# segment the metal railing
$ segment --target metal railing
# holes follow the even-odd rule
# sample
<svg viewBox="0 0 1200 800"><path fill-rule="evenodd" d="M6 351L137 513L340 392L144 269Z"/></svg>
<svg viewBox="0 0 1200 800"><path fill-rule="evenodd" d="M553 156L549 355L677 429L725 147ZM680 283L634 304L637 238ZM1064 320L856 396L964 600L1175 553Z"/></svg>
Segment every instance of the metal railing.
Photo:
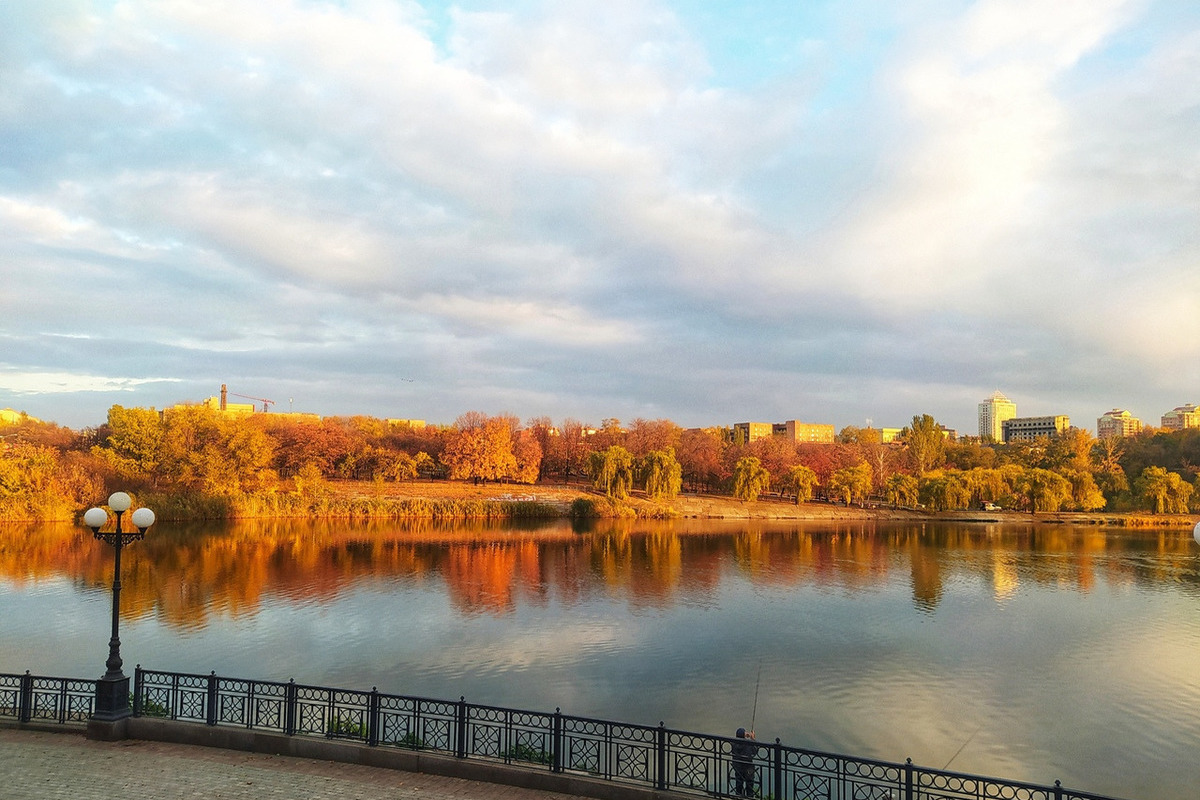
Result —
<svg viewBox="0 0 1200 800"><path fill-rule="evenodd" d="M735 746L747 740L597 719L468 703L464 698L454 701L298 684L147 670L137 667L134 678L133 711L135 715L304 736L349 740L374 747L394 747L580 775L647 788L721 798L735 797L741 774L742 796L775 800L1115 800L1106 796L1066 788L1009 781L916 766L912 762L892 763L787 747L778 741L755 743L747 762ZM0 674L0 717L76 721L89 716L95 681L26 676Z"/></svg>
<svg viewBox="0 0 1200 800"><path fill-rule="evenodd" d="M71 722L86 722L92 714L96 690L96 680L35 676L27 672L22 675L14 674L0 674L0 717L13 718L22 723L45 722L64 724Z"/></svg>

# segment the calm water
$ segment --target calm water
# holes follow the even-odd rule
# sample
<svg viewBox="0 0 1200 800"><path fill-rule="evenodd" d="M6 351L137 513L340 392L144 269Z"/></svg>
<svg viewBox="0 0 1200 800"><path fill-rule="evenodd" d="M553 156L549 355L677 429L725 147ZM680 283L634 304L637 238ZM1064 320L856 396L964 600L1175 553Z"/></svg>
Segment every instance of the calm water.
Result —
<svg viewBox="0 0 1200 800"><path fill-rule="evenodd" d="M785 744L1042 783L1054 782L1136 800L1192 800L1200 783L1200 551L1187 531L1140 533L1016 526L732 524L690 521L574 531L566 524L530 529L273 522L221 527L182 527L161 523L124 553L122 645L126 666L286 680L491 703L719 733L753 722L761 738L781 737ZM48 526L32 530L0 529L0 671L99 677L107 652L112 552L80 527Z"/></svg>

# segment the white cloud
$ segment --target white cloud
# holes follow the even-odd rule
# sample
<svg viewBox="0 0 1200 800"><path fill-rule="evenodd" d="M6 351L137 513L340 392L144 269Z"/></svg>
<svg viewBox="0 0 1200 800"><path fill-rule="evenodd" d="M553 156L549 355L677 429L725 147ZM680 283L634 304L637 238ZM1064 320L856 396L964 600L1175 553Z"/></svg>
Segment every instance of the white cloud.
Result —
<svg viewBox="0 0 1200 800"><path fill-rule="evenodd" d="M100 376L92 374L61 372L28 372L13 370L0 369L0 388L21 395L60 394L70 394L82 392L132 392L145 385L166 382L179 382L177 378L136 378Z"/></svg>

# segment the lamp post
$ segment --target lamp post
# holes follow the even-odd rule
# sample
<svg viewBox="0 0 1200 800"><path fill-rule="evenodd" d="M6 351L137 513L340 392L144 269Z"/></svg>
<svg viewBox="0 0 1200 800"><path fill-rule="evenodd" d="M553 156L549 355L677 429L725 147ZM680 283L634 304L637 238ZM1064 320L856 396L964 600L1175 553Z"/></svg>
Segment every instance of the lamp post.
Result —
<svg viewBox="0 0 1200 800"><path fill-rule="evenodd" d="M121 553L125 544L142 539L146 531L155 521L154 512L147 508L140 508L132 513L131 520L137 531L122 531L122 518L132 504L130 496L123 492L115 492L108 499L108 507L116 517L115 531L101 532L108 521L109 513L102 508L90 508L84 515L84 523L91 528L96 539L104 541L113 546L115 553L112 589L112 628L105 674L97 681L95 709L92 718L105 722L114 722L129 717L132 713L129 704L129 678L123 674L119 635L119 612Z"/></svg>

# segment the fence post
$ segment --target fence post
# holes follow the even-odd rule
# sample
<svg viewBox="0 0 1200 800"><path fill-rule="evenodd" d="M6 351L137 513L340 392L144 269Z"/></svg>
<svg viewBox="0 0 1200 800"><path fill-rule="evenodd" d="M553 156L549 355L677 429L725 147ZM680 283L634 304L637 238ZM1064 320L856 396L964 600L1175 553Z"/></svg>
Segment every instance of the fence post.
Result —
<svg viewBox="0 0 1200 800"><path fill-rule="evenodd" d="M467 708L465 696L460 696L460 700L457 705L456 714L456 739L455 756L461 759L467 757Z"/></svg>
<svg viewBox="0 0 1200 800"><path fill-rule="evenodd" d="M560 707L556 707L552 720L552 741L551 745L552 757L552 772L559 773L563 772L563 721Z"/></svg>
<svg viewBox="0 0 1200 800"><path fill-rule="evenodd" d="M907 758L905 765L905 800L914 800L915 796L914 791L914 781L913 764L911 758Z"/></svg>
<svg viewBox="0 0 1200 800"><path fill-rule="evenodd" d="M132 712L134 716L142 716L144 708L143 694L144 688L144 680L143 671L141 665L137 664L134 671L133 694L133 705Z"/></svg>
<svg viewBox="0 0 1200 800"><path fill-rule="evenodd" d="M665 791L667 787L666 773L667 757L666 749L667 745L667 740L665 722L660 721L656 739L656 788L660 791Z"/></svg>
<svg viewBox="0 0 1200 800"><path fill-rule="evenodd" d="M218 680L215 674L215 671L211 671L207 679L206 725L216 726L218 719L217 707L218 701Z"/></svg>
<svg viewBox="0 0 1200 800"><path fill-rule="evenodd" d="M783 796L783 751L780 738L776 738L774 748L773 783L773 795L776 800L782 800Z"/></svg>
<svg viewBox="0 0 1200 800"><path fill-rule="evenodd" d="M368 707L367 732L367 742L368 746L376 747L379 743L380 699L377 687L373 687L369 696Z"/></svg>
<svg viewBox="0 0 1200 800"><path fill-rule="evenodd" d="M33 680L30 672L28 669L20 679L20 684L18 706L18 720L23 723L30 722L32 714L32 698Z"/></svg>
<svg viewBox="0 0 1200 800"><path fill-rule="evenodd" d="M1054 800L1062 800L1062 789L1060 780L1056 779L1054 783L1053 794Z"/></svg>
<svg viewBox="0 0 1200 800"><path fill-rule="evenodd" d="M284 733L290 736L295 734L296 730L296 723L297 711L296 707L298 693L294 678L289 680L285 690Z"/></svg>

